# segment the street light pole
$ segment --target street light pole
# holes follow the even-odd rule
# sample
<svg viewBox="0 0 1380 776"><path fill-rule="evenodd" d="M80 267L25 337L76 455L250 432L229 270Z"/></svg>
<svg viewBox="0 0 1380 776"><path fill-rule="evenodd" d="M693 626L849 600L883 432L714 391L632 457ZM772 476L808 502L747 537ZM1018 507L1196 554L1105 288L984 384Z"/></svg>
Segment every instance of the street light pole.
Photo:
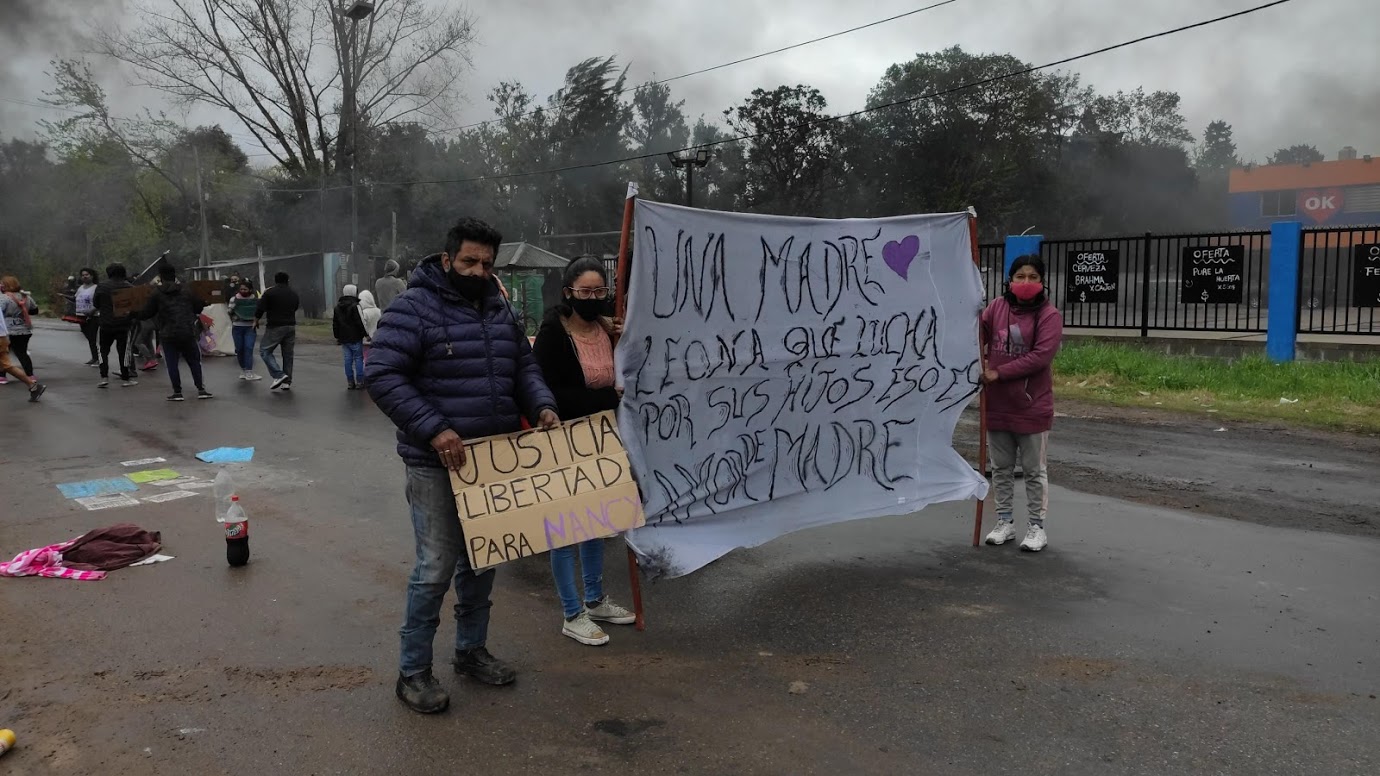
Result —
<svg viewBox="0 0 1380 776"><path fill-rule="evenodd" d="M369 17L375 12L374 3L370 0L354 0L339 8L338 12L350 20L349 39L343 53L346 61L342 67L342 85L345 89L344 102L347 114L349 139L348 156L351 196L351 221L350 258L352 263L358 245L358 201L357 156L358 138L357 103L358 77L361 72L358 62L358 25L360 21Z"/></svg>
<svg viewBox="0 0 1380 776"><path fill-rule="evenodd" d="M708 149L701 148L683 152L674 152L668 153L668 158L675 169L685 168L686 172L686 207L693 207L694 175L695 168L704 168L709 162L711 155Z"/></svg>

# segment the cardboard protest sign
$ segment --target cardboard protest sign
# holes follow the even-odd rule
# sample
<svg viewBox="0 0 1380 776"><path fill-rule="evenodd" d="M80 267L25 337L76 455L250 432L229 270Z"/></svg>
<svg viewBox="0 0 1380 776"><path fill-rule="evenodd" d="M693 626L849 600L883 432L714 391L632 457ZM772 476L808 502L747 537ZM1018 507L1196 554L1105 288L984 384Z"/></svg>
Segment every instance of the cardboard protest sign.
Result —
<svg viewBox="0 0 1380 776"><path fill-rule="evenodd" d="M209 305L227 303L223 281L211 280L195 280L186 284L191 294L204 304Z"/></svg>
<svg viewBox="0 0 1380 776"><path fill-rule="evenodd" d="M641 502L612 411L568 422L552 431L531 430L467 442L466 462L461 471L451 473L452 486L472 567L483 568L588 540L616 535L644 524Z"/></svg>
<svg viewBox="0 0 1380 776"><path fill-rule="evenodd" d="M988 484L950 445L959 416L980 384L977 322L983 303L982 281L973 262L967 213L839 220L732 214L638 201L635 207L635 246L626 323L616 355L625 390L618 417L629 456L642 487L647 524L627 536L645 570L656 576L687 574L738 547L752 547L797 529L868 517L912 513L931 503L984 497Z"/></svg>
<svg viewBox="0 0 1380 776"><path fill-rule="evenodd" d="M131 315L143 309L156 289L154 285L146 284L112 291L111 295L113 312L116 317L123 317Z"/></svg>

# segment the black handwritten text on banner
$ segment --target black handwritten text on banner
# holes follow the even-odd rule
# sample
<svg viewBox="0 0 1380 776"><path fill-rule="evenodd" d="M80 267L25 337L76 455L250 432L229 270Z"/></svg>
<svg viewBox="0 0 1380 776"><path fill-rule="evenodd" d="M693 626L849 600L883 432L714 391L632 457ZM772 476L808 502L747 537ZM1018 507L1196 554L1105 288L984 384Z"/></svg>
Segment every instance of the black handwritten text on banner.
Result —
<svg viewBox="0 0 1380 776"><path fill-rule="evenodd" d="M617 353L625 391L619 417L622 437L645 500L647 524L628 538L653 573L674 576L691 572L736 547L750 547L799 528L865 517L907 513L939 501L972 498L985 493L986 485L951 447L954 424L980 384L976 321L982 305L982 286L972 259L966 213L867 220L825 220L720 213L638 201L635 213L635 248L626 328Z"/></svg>

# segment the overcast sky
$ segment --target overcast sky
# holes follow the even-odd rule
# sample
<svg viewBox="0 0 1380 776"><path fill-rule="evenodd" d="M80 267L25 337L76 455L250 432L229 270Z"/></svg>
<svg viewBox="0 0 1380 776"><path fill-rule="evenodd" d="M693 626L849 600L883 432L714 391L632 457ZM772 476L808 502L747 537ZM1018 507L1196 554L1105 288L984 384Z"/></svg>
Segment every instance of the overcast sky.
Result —
<svg viewBox="0 0 1380 776"><path fill-rule="evenodd" d="M1102 92L1143 87L1179 91L1194 135L1212 118L1231 122L1242 156L1260 161L1277 147L1302 142L1316 145L1330 160L1343 145L1380 155L1380 0L1295 0L1257 14L1088 59L1066 66ZM921 0L876 0L866 3L831 0L512 0L471 4L480 36L459 117L468 123L492 117L484 95L501 80L518 80L543 98L560 85L567 67L583 58L613 54L629 65L632 82L668 77L805 40L929 4ZM1006 52L1033 63L1044 63L1134 37L1261 4L1266 0L959 0L953 4L853 34L671 84L692 120L701 113L712 120L755 88L802 82L820 88L835 113L859 108L888 65L955 44L973 52ZM48 85L42 73L50 56L79 47L75 24L54 17L71 14L108 23L123 18L124 0L0 0L0 24L10 32L6 57L0 65L0 97L33 102ZM34 120L51 112L0 101L0 132L31 135ZM117 71L107 83L122 114L161 104L157 95L124 86ZM250 150L247 133L215 113L194 112L186 118L192 124L219 121Z"/></svg>

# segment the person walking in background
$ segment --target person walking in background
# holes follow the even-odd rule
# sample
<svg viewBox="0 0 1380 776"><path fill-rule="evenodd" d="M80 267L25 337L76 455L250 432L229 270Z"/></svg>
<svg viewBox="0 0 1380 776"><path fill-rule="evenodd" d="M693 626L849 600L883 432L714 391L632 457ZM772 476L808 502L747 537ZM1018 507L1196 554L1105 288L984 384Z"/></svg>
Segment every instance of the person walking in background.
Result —
<svg viewBox="0 0 1380 776"><path fill-rule="evenodd" d="M367 335L365 325L362 318L356 284L347 284L342 289L343 293L334 309L332 325L333 334L342 351L344 369L347 381L347 390L355 390L365 385L363 344Z"/></svg>
<svg viewBox="0 0 1380 776"><path fill-rule="evenodd" d="M1048 508L1047 443L1054 416L1052 362L1062 342L1063 318L1050 301L1043 283L1046 268L1041 257L1030 255L1017 258L1011 265L1007 292L991 302L981 316L980 329L986 355L983 379L987 393L988 437L993 469L992 476L998 524L986 537L986 544L1001 545L1015 538L1013 511L1015 463L1021 462L1027 498L1028 530L1020 546L1025 551L1037 552L1048 546L1044 523Z"/></svg>
<svg viewBox="0 0 1380 776"><path fill-rule="evenodd" d="M368 359L369 350L383 311L375 303L373 294L368 289L360 292L359 299L360 303L359 307L366 334L363 351L366 364Z"/></svg>
<svg viewBox="0 0 1380 776"><path fill-rule="evenodd" d="M616 331L615 322L603 316L611 292L602 261L583 257L568 264L564 274L562 303L548 312L535 338L534 354L556 402L562 422L617 408L620 399L615 383L612 337ZM580 643L594 646L606 644L610 639L595 621L624 625L635 623L636 615L611 601L603 591L604 539L595 539L550 551L550 559L554 580L563 609L562 633ZM583 599L577 587L575 561L578 552L584 585Z"/></svg>
<svg viewBox="0 0 1380 776"><path fill-rule="evenodd" d="M116 315L114 308L114 294L133 287L127 279L127 272L123 264L113 263L106 268L107 280L99 284L93 298L99 327L100 373L99 388L107 388L109 384L109 356L112 343L116 347L119 364L122 386L131 387L138 384L127 352L133 319L130 314Z"/></svg>
<svg viewBox="0 0 1380 776"><path fill-rule="evenodd" d="M301 304L298 294L290 286L288 272L279 272L274 276L275 285L263 293L259 300L255 318L255 322L266 318L266 328L260 348L260 355L270 373L272 380L270 389L290 390L292 385L293 362L296 334L296 316ZM281 348L282 360L281 366L273 351Z"/></svg>
<svg viewBox="0 0 1380 776"><path fill-rule="evenodd" d="M73 294L74 301L73 308L74 314L80 319L80 328L87 341L91 357L84 365L98 368L100 361L98 346L99 327L95 315L94 297L97 286L97 276L94 269L84 268L79 271L78 284Z"/></svg>
<svg viewBox="0 0 1380 776"><path fill-rule="evenodd" d="M380 321L366 373L368 389L375 403L397 426L397 449L405 464L407 496L416 544L415 563L408 585L405 620L400 632L400 671L394 692L406 706L420 713L437 713L447 708L450 698L433 674L433 643L444 599L453 581L457 596L454 665L457 671L489 685L507 685L517 678L514 668L490 654L486 646L495 570L472 570L466 550L448 470L460 470L466 457L464 440L518 431L524 418L547 430L559 425L555 401L545 384L526 337L517 328L492 279L492 267L502 238L490 225L467 217L448 232L443 253L427 258Z"/></svg>
<svg viewBox="0 0 1380 776"><path fill-rule="evenodd" d="M234 296L230 297L228 306L236 357L241 371L240 380L257 381L263 379L253 371L254 357L254 349L257 337L257 320L258 299L249 280L241 280L238 285Z"/></svg>
<svg viewBox="0 0 1380 776"><path fill-rule="evenodd" d="M206 388L203 379L201 355L197 340L200 314L205 305L184 288L177 279L175 267L166 263L159 267L160 284L138 317L142 320L154 321L167 362L167 370L173 393L167 397L169 401L184 401L179 362L185 359L197 390L199 399L214 398Z"/></svg>
<svg viewBox="0 0 1380 776"><path fill-rule="evenodd" d="M385 263L384 275L375 282L376 301L381 310L386 310L392 303L407 287L407 283L399 277L400 267L397 261L390 259Z"/></svg>
<svg viewBox="0 0 1380 776"><path fill-rule="evenodd" d="M28 351L33 332L31 316L38 313L38 307L29 292L22 290L22 285L15 276L6 276L0 279L0 312L5 317L10 343L10 350L27 376L32 378L34 374L33 361Z"/></svg>
<svg viewBox="0 0 1380 776"><path fill-rule="evenodd" d="M37 402L46 390L46 387L27 374L22 368L10 361L10 339L5 316L0 315L0 375L7 374L15 378L26 385L29 390L29 402Z"/></svg>

